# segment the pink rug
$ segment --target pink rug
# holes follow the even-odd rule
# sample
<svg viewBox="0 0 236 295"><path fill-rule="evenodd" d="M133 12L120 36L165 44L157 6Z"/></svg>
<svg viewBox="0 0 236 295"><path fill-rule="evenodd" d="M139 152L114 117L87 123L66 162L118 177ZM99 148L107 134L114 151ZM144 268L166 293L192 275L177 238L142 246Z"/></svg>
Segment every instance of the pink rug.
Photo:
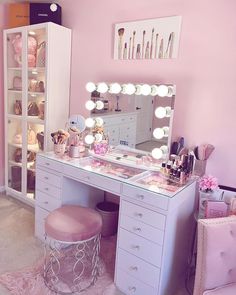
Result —
<svg viewBox="0 0 236 295"><path fill-rule="evenodd" d="M45 286L42 275L42 271L43 259L36 264L32 267L26 268L20 271L10 273L6 273L0 276L0 282L3 286L9 290L11 294L18 295L55 295L55 293L51 291ZM101 242L101 251L100 255L101 259L100 268L100 274L97 281L95 285L90 287L91 288L81 293L84 295L102 295L108 286L113 283L114 272L115 256L116 240L114 236L110 238L103 238Z"/></svg>

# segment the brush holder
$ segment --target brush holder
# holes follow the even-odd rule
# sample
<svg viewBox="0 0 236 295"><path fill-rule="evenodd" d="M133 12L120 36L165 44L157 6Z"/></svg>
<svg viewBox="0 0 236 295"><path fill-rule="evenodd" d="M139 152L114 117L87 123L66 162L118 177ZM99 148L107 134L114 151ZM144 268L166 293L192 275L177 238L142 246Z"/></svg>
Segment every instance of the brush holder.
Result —
<svg viewBox="0 0 236 295"><path fill-rule="evenodd" d="M194 175L202 177L205 173L206 170L207 160L199 160L195 159L194 166L194 170L193 168L194 174Z"/></svg>
<svg viewBox="0 0 236 295"><path fill-rule="evenodd" d="M54 144L54 153L59 156L63 156L65 152L66 148L66 144Z"/></svg>

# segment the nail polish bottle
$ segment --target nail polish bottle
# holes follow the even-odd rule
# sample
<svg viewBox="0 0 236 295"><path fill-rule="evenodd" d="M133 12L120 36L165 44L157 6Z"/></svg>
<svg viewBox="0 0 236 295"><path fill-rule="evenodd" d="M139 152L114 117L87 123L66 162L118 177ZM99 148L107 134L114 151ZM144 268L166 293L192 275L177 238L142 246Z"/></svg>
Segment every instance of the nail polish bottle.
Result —
<svg viewBox="0 0 236 295"><path fill-rule="evenodd" d="M160 172L164 175L166 175L166 164L164 161L161 165L161 167Z"/></svg>

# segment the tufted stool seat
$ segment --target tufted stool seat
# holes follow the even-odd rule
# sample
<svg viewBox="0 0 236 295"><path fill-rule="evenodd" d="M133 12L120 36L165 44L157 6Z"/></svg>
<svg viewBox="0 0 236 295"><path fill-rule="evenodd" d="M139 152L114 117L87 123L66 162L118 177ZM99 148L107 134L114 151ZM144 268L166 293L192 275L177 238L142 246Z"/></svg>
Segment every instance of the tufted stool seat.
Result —
<svg viewBox="0 0 236 295"><path fill-rule="evenodd" d="M48 288L58 294L70 294L82 292L95 282L98 274L98 264L100 245L100 235L102 227L102 219L99 213L92 209L79 206L67 205L55 210L48 215L45 221L45 250L44 273L44 281ZM47 251L47 243L49 243L50 251Z"/></svg>

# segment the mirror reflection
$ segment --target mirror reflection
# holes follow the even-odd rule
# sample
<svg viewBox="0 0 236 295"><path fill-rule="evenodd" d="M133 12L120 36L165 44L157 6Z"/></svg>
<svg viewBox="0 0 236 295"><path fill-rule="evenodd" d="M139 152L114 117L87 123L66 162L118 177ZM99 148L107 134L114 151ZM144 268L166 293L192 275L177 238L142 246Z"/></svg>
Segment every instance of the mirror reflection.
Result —
<svg viewBox="0 0 236 295"><path fill-rule="evenodd" d="M122 145L144 151L151 152L155 148L159 148L163 146L170 147L172 123L175 97L175 85L154 85L150 86L146 84L135 85L131 84L125 84L121 85L117 83L108 84L104 83L99 83L94 88L94 84L90 82L87 89L91 94L90 100L86 103L86 107L91 113L91 117L101 117L104 122L104 129L109 137L109 143L114 146L118 145ZM155 94L154 90L156 90L159 86L159 92Z"/></svg>

